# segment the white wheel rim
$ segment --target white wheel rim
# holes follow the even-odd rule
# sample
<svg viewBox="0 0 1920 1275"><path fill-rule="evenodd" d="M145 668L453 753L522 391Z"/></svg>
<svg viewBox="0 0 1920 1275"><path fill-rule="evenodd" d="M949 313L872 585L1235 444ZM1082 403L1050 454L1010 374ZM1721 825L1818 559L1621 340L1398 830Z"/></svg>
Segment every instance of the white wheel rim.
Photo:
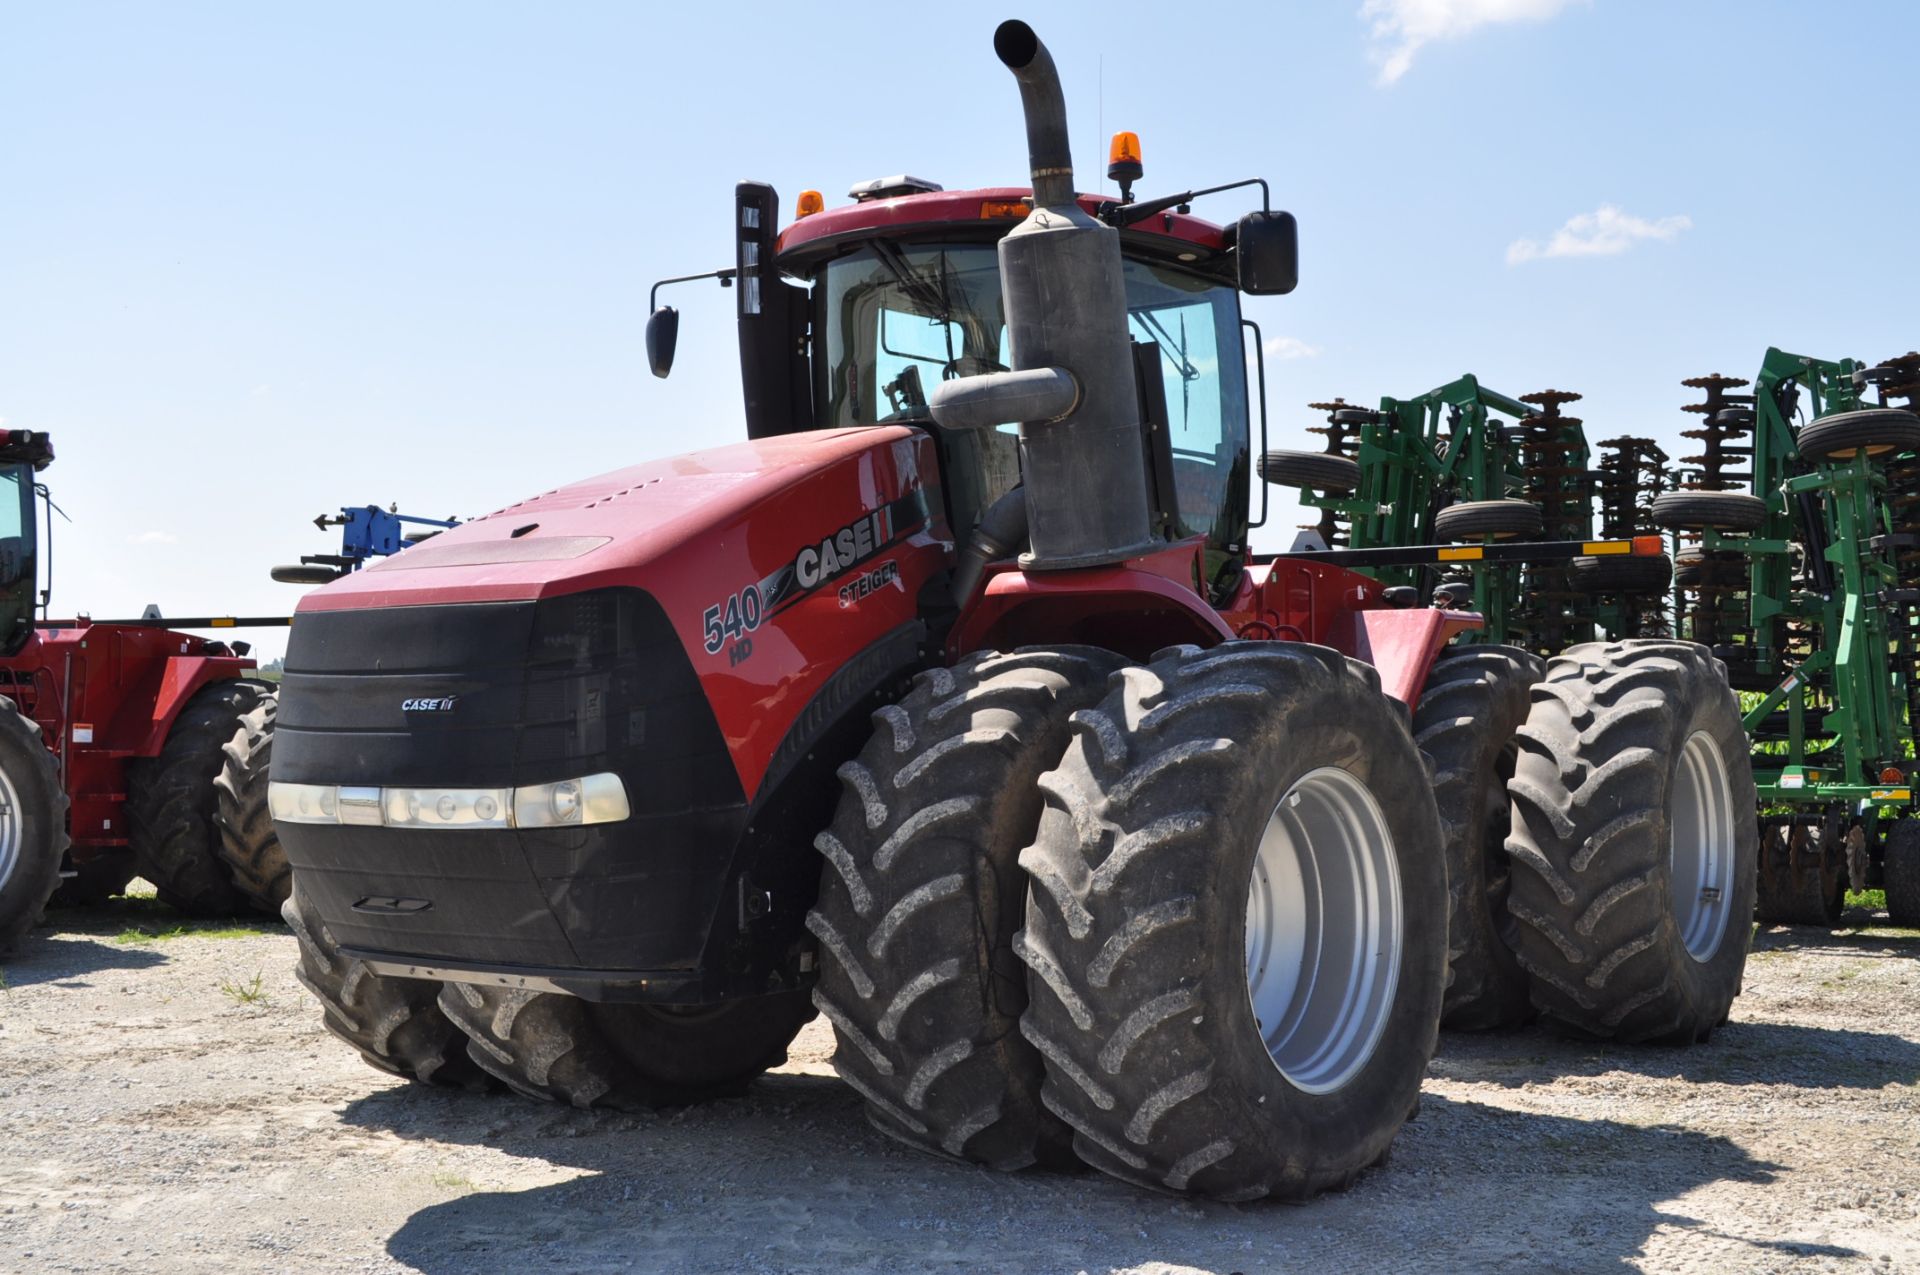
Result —
<svg viewBox="0 0 1920 1275"><path fill-rule="evenodd" d="M1722 749L1709 733L1697 730L1685 741L1675 778L1670 823L1670 903L1683 944L1695 962L1708 961L1719 949L1727 927L1731 905L1735 819L1734 800Z"/></svg>
<svg viewBox="0 0 1920 1275"><path fill-rule="evenodd" d="M1251 869L1245 923L1248 998L1270 1059L1290 1084L1311 1094L1329 1093L1347 1084L1371 1058L1388 1020L1397 988L1404 930L1401 891L1391 832L1373 794L1348 771L1327 766L1305 774L1285 793L1270 815Z"/></svg>
<svg viewBox="0 0 1920 1275"><path fill-rule="evenodd" d="M4 888L21 863L24 835L20 815L17 791L9 775L0 769L0 888Z"/></svg>

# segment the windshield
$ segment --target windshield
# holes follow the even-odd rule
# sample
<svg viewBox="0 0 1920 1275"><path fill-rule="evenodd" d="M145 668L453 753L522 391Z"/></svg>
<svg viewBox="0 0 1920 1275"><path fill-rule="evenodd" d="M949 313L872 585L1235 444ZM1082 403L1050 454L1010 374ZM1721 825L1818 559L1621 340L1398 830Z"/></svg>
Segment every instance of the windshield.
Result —
<svg viewBox="0 0 1920 1275"><path fill-rule="evenodd" d="M934 245L874 241L828 265L816 293L822 300L815 331L824 335L818 362L824 426L829 428L897 422L931 425L927 401L941 381L1003 369L1010 363L995 247L990 244ZM1238 544L1247 517L1248 409L1237 295L1231 287L1153 263L1129 259L1124 265L1132 339L1159 348L1183 534L1205 534L1213 545ZM978 456L949 438L945 453L959 452L957 470L967 498L984 504L1018 482L1017 431L1011 425L981 438Z"/></svg>

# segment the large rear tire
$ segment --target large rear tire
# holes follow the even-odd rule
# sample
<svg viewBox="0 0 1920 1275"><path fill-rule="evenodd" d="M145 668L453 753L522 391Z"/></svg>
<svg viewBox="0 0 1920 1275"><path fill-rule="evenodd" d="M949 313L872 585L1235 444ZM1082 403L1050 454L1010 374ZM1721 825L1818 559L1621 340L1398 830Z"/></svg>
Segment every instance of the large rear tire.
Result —
<svg viewBox="0 0 1920 1275"><path fill-rule="evenodd" d="M307 910L296 890L283 906L282 916L296 938L299 956L295 974L321 1004L326 1029L356 1049L370 1066L387 1073L423 1083L481 1090L490 1083L467 1056L467 1039L436 1006L440 985L432 980L395 978L376 975L362 962L344 955L318 916Z"/></svg>
<svg viewBox="0 0 1920 1275"><path fill-rule="evenodd" d="M972 655L954 667L923 672L900 702L874 715L878 729L858 758L840 769L846 788L831 826L814 843L829 862L809 927L821 943L821 975L813 1000L836 1030L835 1070L865 1098L869 1120L881 1131L910 1145L1010 1171L1039 1162L1071 1164L1070 1132L1040 1105L1041 1059L1017 1030L1026 999L1025 970L1011 946L1025 915L1027 882L1018 857L1033 837L1040 815L1039 777L1057 763L1067 744L1069 713L1098 701L1122 658L1094 648L1064 647Z"/></svg>
<svg viewBox="0 0 1920 1275"><path fill-rule="evenodd" d="M1484 1030L1517 1025L1532 1016L1527 977L1513 954L1513 921L1506 911L1511 871L1505 846L1511 820L1506 785L1513 773L1518 751L1516 733L1529 713L1531 687L1545 675L1545 661L1527 652L1502 645L1458 648L1436 663L1413 716L1415 740L1432 761L1434 795L1442 824L1450 893L1449 944L1450 979L1443 1006L1443 1026L1459 1030Z"/></svg>
<svg viewBox="0 0 1920 1275"><path fill-rule="evenodd" d="M68 799L59 782L57 767L37 724L23 715L10 697L0 695L0 955L11 951L39 919L60 881L59 873L67 844L66 817Z"/></svg>
<svg viewBox="0 0 1920 1275"><path fill-rule="evenodd" d="M220 853L221 835L215 821L217 802L214 781L225 761L224 747L245 717L273 691L270 683L237 678L209 685L193 696L181 710L157 757L132 762L128 769L127 813L139 874L154 884L160 900L191 916L229 917L242 911L246 903Z"/></svg>
<svg viewBox="0 0 1920 1275"><path fill-rule="evenodd" d="M1748 741L1724 671L1703 646L1656 639L1575 645L1551 660L1545 680L1536 685L1510 793L1513 800L1511 914L1518 923L1518 959L1531 976L1533 1001L1550 1024L1573 1035L1690 1044L1723 1023L1740 988L1755 902L1757 819Z"/></svg>
<svg viewBox="0 0 1920 1275"><path fill-rule="evenodd" d="M268 803L269 770L277 711L277 693L269 694L241 720L240 725L223 747L224 763L215 780L220 859L226 864L236 888L256 910L278 915L291 891L291 867L277 837Z"/></svg>
<svg viewBox="0 0 1920 1275"><path fill-rule="evenodd" d="M1446 967L1445 868L1432 792L1403 709L1382 695L1374 671L1326 648L1279 642L1229 642L1210 650L1174 647L1143 668L1128 668L1100 705L1073 715L1074 736L1059 766L1041 781L1046 801L1035 842L1020 858L1035 882L1016 949L1028 965L1031 1002L1021 1027L1046 1060L1045 1104L1075 1129L1074 1149L1096 1168L1140 1185L1231 1200L1298 1199L1345 1185L1382 1158L1413 1107L1436 1039Z"/></svg>
<svg viewBox="0 0 1920 1275"><path fill-rule="evenodd" d="M598 1106L626 1109L682 1104L739 1094L754 1077L784 1062L788 1045L814 1013L804 992L789 992L698 1007L594 1003L565 995L449 982L440 993L440 1010L466 1035L468 1056L480 1069L525 1096L585 1108Z"/></svg>

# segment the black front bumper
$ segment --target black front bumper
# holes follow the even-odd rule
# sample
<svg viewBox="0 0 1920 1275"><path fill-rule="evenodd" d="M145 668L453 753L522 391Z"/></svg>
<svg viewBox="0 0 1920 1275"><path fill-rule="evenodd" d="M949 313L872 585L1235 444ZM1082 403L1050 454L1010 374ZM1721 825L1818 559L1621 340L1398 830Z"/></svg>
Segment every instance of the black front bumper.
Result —
<svg viewBox="0 0 1920 1275"><path fill-rule="evenodd" d="M736 861L747 809L730 756L687 655L658 604L644 591L619 588L535 602L390 608L303 614L292 630L276 730L273 778L285 782L374 786L513 787L612 772L624 782L633 814L622 822L555 829L423 829L281 822L278 829L301 892L345 949L388 966L486 972L566 986L576 994L638 999L706 999L763 974L742 968Z"/></svg>

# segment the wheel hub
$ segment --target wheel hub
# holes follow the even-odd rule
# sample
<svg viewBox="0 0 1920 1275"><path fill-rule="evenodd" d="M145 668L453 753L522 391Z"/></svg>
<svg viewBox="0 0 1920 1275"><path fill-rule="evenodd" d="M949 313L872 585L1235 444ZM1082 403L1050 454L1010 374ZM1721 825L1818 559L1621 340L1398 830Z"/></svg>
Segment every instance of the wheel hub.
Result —
<svg viewBox="0 0 1920 1275"><path fill-rule="evenodd" d="M1670 828L1670 904L1688 955L1697 962L1707 962L1719 949L1730 917L1734 848L1735 810L1724 757L1716 740L1705 731L1696 731L1686 740L1675 775Z"/></svg>

